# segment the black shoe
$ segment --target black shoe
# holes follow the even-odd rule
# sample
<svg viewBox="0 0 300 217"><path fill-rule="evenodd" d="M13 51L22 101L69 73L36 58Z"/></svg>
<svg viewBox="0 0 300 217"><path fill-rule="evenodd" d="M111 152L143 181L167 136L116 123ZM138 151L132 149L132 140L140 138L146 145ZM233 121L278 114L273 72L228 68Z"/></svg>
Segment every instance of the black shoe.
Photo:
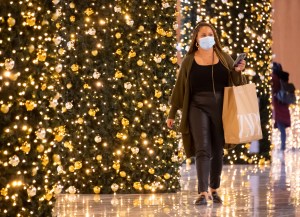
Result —
<svg viewBox="0 0 300 217"><path fill-rule="evenodd" d="M223 201L222 200L217 193L218 192L212 192L211 195L212 195L212 199L214 203L222 203Z"/></svg>
<svg viewBox="0 0 300 217"><path fill-rule="evenodd" d="M194 202L195 205L207 205L207 201L205 195L200 195Z"/></svg>

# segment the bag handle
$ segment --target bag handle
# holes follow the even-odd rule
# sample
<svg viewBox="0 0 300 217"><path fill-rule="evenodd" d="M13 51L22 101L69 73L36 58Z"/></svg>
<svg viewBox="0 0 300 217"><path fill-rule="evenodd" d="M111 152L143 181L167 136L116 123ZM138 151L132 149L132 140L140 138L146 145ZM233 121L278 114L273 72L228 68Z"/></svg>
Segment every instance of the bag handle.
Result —
<svg viewBox="0 0 300 217"><path fill-rule="evenodd" d="M239 72L242 74L240 75L241 77L242 85L243 85L247 84L247 80L245 75L243 74L242 73L243 72ZM233 85L233 86L237 86L239 85L235 85L235 84L232 77L231 71L229 71L230 78Z"/></svg>
<svg viewBox="0 0 300 217"><path fill-rule="evenodd" d="M243 72L239 72L241 73L242 80L243 85L246 85L247 84L247 80L245 75L243 74L242 73Z"/></svg>

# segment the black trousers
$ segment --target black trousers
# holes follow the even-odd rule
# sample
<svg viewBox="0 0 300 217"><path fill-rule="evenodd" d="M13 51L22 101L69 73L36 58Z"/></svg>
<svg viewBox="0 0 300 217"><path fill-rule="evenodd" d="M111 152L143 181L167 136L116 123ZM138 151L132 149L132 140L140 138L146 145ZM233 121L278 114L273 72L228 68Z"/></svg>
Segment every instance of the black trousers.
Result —
<svg viewBox="0 0 300 217"><path fill-rule="evenodd" d="M219 188L223 162L223 147L225 143L224 138L224 134L222 122L223 93L217 91L215 96L213 92L200 92L193 95L190 103L189 112L189 123L195 149L196 163L198 182L198 193L208 191L208 186L214 189Z"/></svg>

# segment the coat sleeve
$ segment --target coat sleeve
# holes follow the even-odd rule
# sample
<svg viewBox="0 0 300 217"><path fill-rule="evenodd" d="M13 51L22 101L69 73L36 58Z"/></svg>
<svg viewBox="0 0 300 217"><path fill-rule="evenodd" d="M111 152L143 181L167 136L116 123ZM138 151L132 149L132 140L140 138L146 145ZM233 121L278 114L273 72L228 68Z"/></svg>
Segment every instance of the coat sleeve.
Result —
<svg viewBox="0 0 300 217"><path fill-rule="evenodd" d="M171 106L170 111L168 117L170 119L175 119L176 113L178 109L182 109L183 105L184 96L185 92L185 88L187 77L187 68L186 66L187 62L187 58L184 58L182 62L180 67L178 76L170 98L169 103Z"/></svg>

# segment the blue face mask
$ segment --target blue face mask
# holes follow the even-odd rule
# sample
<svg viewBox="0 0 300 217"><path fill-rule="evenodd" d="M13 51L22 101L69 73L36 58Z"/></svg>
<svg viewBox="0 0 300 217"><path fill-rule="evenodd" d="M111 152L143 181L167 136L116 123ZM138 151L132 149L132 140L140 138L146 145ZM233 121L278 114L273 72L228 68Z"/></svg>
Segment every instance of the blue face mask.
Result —
<svg viewBox="0 0 300 217"><path fill-rule="evenodd" d="M214 37L212 36L208 36L206 37L200 38L198 44L199 42L200 47L206 50L210 49L211 48L212 48L215 43Z"/></svg>

